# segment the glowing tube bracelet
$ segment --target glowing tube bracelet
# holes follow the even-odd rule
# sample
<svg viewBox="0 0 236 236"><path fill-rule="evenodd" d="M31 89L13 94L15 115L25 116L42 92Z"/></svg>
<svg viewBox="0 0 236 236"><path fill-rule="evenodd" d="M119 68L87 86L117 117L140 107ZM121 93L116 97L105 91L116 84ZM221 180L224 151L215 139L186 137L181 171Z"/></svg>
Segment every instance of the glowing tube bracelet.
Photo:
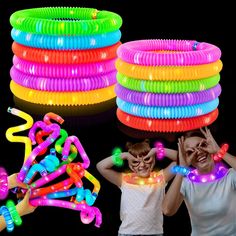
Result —
<svg viewBox="0 0 236 236"><path fill-rule="evenodd" d="M0 167L0 200L2 200L6 198L8 194L8 176L6 170L2 167Z"/></svg>
<svg viewBox="0 0 236 236"><path fill-rule="evenodd" d="M41 63L52 64L76 64L85 63L98 62L115 58L117 58L116 51L121 42L119 42L111 46L96 49L84 50L74 50L70 51L60 50L46 50L29 47L24 46L14 42L12 45L12 50L15 55L20 58L29 61Z"/></svg>
<svg viewBox="0 0 236 236"><path fill-rule="evenodd" d="M168 119L185 118L198 116L206 114L216 109L217 108L219 103L219 99L217 98L211 101L205 103L189 106L167 107L145 106L126 102L117 97L116 102L118 107L123 111L129 114L141 117L150 118L164 119Z"/></svg>
<svg viewBox="0 0 236 236"><path fill-rule="evenodd" d="M117 116L120 121L124 124L128 126L136 129L149 131L170 132L180 132L195 129L197 129L201 127L207 126L214 122L217 119L218 115L218 108L213 111L207 114L200 116L191 118L175 119L154 119L137 117L132 115L130 115L124 112L118 108L117 111Z"/></svg>
<svg viewBox="0 0 236 236"><path fill-rule="evenodd" d="M217 47L215 45L203 42L198 42L191 40L165 40L159 39L157 40L138 40L125 43L119 47L117 53L119 58L129 63L148 66L162 66L166 65L177 66L190 65L205 64L213 62L219 60L221 56L221 50ZM162 52L166 50L168 52Z"/></svg>
<svg viewBox="0 0 236 236"><path fill-rule="evenodd" d="M26 88L17 84L13 81L11 80L10 84L10 88L13 94L17 97L23 100L39 104L50 105L82 105L93 104L103 102L111 99L115 97L114 85L105 88L94 90L83 92L52 92L40 91Z"/></svg>
<svg viewBox="0 0 236 236"><path fill-rule="evenodd" d="M9 211L7 207L5 206L1 206L0 209L0 216L1 214L4 218L6 223L6 228L8 232L12 232L14 229L14 225L13 220Z"/></svg>
<svg viewBox="0 0 236 236"><path fill-rule="evenodd" d="M98 89L110 86L115 84L116 82L116 71L114 71L101 75L91 77L83 78L69 78L71 79L59 78L37 77L38 76L29 75L20 71L13 66L10 71L10 74L13 81L22 86L33 89L43 91L59 91L63 92L74 91L86 91Z"/></svg>
<svg viewBox="0 0 236 236"><path fill-rule="evenodd" d="M206 174L199 174L197 170L197 169L192 170L187 176L191 181L199 183L205 183L212 182L216 180L218 180L225 176L227 174L228 170L222 163L217 163L215 167L215 169L212 173Z"/></svg>
<svg viewBox="0 0 236 236"><path fill-rule="evenodd" d="M11 36L14 40L20 44L30 47L43 49L60 50L80 50L100 48L110 46L118 42L121 38L121 34L120 30L112 32L102 34L85 36L63 36L51 35L33 34L20 31L13 28L11 32Z"/></svg>
<svg viewBox="0 0 236 236"><path fill-rule="evenodd" d="M215 154L212 155L214 160L214 161L218 162L221 161L228 150L229 146L228 144L223 144L219 151Z"/></svg>
<svg viewBox="0 0 236 236"><path fill-rule="evenodd" d="M25 144L25 148L24 163L32 151L32 149L31 140L26 136L16 136L12 134L17 133L23 131L24 131L32 127L33 123L34 122L32 117L28 114L24 112L14 108L10 108L10 106L7 111L12 114L20 117L26 121L26 123L21 125L9 128L6 132L6 138L11 142L21 142Z"/></svg>
<svg viewBox="0 0 236 236"><path fill-rule="evenodd" d="M157 150L156 153L156 157L158 160L162 160L163 159L165 155L165 151L164 146L161 142L157 142L156 141L155 146Z"/></svg>
<svg viewBox="0 0 236 236"><path fill-rule="evenodd" d="M29 133L29 136L32 142L32 144L35 144L35 132L37 128L40 128L47 132L52 132L48 138L42 143L38 146L34 148L28 158L25 162L20 171L17 177L18 180L22 182L24 179L30 167L37 156L41 151L42 150L47 147L51 144L56 140L60 133L60 126L56 124L52 124L47 126L44 122L40 121L36 121L38 122L35 122L31 129Z"/></svg>
<svg viewBox="0 0 236 236"><path fill-rule="evenodd" d="M220 79L220 75L218 74L214 76L202 79L185 81L155 81L139 80L117 73L117 80L122 86L132 90L144 92L159 93L177 93L196 92L204 90L211 88L215 86L219 83Z"/></svg>
<svg viewBox="0 0 236 236"><path fill-rule="evenodd" d="M173 106L182 106L198 104L210 101L220 96L221 92L221 88L220 84L218 84L214 87L207 90L205 90L197 92L188 93L168 94L164 94L156 93L158 94L151 93L139 92L132 90L127 89L119 84L117 84L115 88L116 95L120 98L125 101L148 106L166 106L164 107Z"/></svg>
<svg viewBox="0 0 236 236"><path fill-rule="evenodd" d="M160 67L156 66L143 66L131 64L129 64L125 62L118 58L115 64L115 65L118 72L127 76L133 77L137 79L152 80L198 80L198 79L212 76L218 73L222 70L222 62L219 60L215 62L208 64L190 66L176 67L178 66L173 67L167 66Z"/></svg>
<svg viewBox="0 0 236 236"><path fill-rule="evenodd" d="M142 178L138 176L134 173L130 173L126 174L123 175L123 180L128 183L130 184L141 185L157 184L161 186L163 186L165 184L164 175L159 172L152 172L149 178Z"/></svg>
<svg viewBox="0 0 236 236"><path fill-rule="evenodd" d="M16 209L14 202L12 200L8 200L6 203L6 207L7 207L9 211L13 221L16 226L20 226L22 224L22 220L19 214Z"/></svg>
<svg viewBox="0 0 236 236"><path fill-rule="evenodd" d="M89 206L86 204L77 204L66 201L59 200L45 199L39 198L41 199L34 199L30 200L30 204L34 206L51 206L58 207L67 208L72 210L81 211L81 220L84 224L88 224L92 222L96 216L95 226L99 228L102 222L102 216L100 211L98 208Z"/></svg>
<svg viewBox="0 0 236 236"><path fill-rule="evenodd" d="M185 176L189 176L187 175L191 172L190 168L185 167L177 165L175 167L174 165L171 169L172 173L177 174L178 174Z"/></svg>
<svg viewBox="0 0 236 236"><path fill-rule="evenodd" d="M112 12L106 11L99 11L96 9L90 8L68 7L47 7L43 8L39 8L20 10L13 13L10 17L10 24L15 28L27 32L35 33L40 34L55 35L84 35L97 34L114 31L120 28L122 24L122 18L117 14Z"/></svg>
<svg viewBox="0 0 236 236"><path fill-rule="evenodd" d="M69 79L70 78L77 78L86 77L103 74L110 72L115 70L115 66L114 64L116 59L111 59L106 61L100 62L89 63L76 65L69 65L45 64L33 62L29 62L25 60L19 58L15 56L13 56L13 63L16 68L22 72L32 75L37 76L63 78Z"/></svg>
<svg viewBox="0 0 236 236"><path fill-rule="evenodd" d="M124 163L123 159L121 157L121 153L122 153L121 149L117 147L118 148L115 148L112 152L112 163L116 166L121 167Z"/></svg>
<svg viewBox="0 0 236 236"><path fill-rule="evenodd" d="M75 136L68 136L64 144L64 146L62 152L63 157L62 158L63 160L67 160L69 153L71 144L74 143L83 161L83 163L81 163L83 168L86 169L89 167L90 163L90 161L82 145L81 144L80 140Z"/></svg>

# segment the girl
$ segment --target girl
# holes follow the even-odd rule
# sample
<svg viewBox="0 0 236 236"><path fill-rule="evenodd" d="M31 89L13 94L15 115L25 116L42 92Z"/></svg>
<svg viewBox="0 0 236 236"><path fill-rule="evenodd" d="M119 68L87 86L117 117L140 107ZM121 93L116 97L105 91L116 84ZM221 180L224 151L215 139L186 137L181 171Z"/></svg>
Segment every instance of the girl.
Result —
<svg viewBox="0 0 236 236"><path fill-rule="evenodd" d="M122 193L121 195L120 216L122 222L119 228L118 236L148 235L159 236L163 235L163 225L162 202L164 197L166 184L174 175L170 172L170 168L176 163L172 162L168 167L158 172L154 171L153 170L155 163L155 153L159 151L155 148L151 148L147 139L142 142L133 144L127 143L128 152L121 153L119 157L122 161L127 160L132 173L124 173L118 172L112 169L114 165L114 156L108 157L98 163L97 168L101 175L109 181L119 187ZM168 149L164 149L168 156L176 156L176 152Z"/></svg>

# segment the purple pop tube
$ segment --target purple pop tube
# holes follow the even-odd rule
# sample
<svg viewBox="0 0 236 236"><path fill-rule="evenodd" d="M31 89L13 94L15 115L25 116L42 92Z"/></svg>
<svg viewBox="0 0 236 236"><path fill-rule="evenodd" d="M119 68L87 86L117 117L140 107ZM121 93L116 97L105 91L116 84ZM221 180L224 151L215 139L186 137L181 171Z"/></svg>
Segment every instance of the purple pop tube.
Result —
<svg viewBox="0 0 236 236"><path fill-rule="evenodd" d="M123 44L118 47L117 52L118 57L127 62L133 64L149 66L169 66L167 65L176 66L182 66L191 65L206 64L214 62L218 60L221 56L221 50L215 45L203 42L199 42L191 40L163 40L159 39L157 40L139 40L128 42ZM162 52L166 50L167 52ZM173 51L173 53L168 52Z"/></svg>
<svg viewBox="0 0 236 236"><path fill-rule="evenodd" d="M117 71L108 72L108 73L101 75L96 75L92 77L80 78L72 78L68 79L62 78L55 78L39 77L32 75L27 74L18 70L14 65L10 70L10 74L13 81L22 86L33 89L43 91L60 91L64 92L73 91L86 91L98 89L110 86L116 83L116 75Z"/></svg>
<svg viewBox="0 0 236 236"><path fill-rule="evenodd" d="M62 151L63 159L64 160L66 160L69 154L71 143L75 144L76 147L80 154L82 159L83 159L82 167L85 169L87 169L89 167L90 163L90 161L84 149L79 140L76 136L68 136L66 140Z"/></svg>
<svg viewBox="0 0 236 236"><path fill-rule="evenodd" d="M62 65L64 66L57 64L45 64L41 63L31 62L21 59L14 55L13 59L13 63L16 68L22 72L32 75L36 76L40 76L58 78L66 78L64 79L73 78L84 77L96 75L100 74L99 75L116 70L115 66L115 62L116 58L114 59L109 60L101 62L91 63L87 63L76 65Z"/></svg>
<svg viewBox="0 0 236 236"><path fill-rule="evenodd" d="M0 200L2 200L6 198L8 194L8 176L6 170L4 168L0 167Z"/></svg>
<svg viewBox="0 0 236 236"><path fill-rule="evenodd" d="M53 143L60 134L60 126L56 124L47 125L42 121L36 121L32 127L29 132L29 136L31 140L32 144L36 144L35 135L36 130L39 128L46 132L52 132L46 140L42 143L33 149L31 153L23 165L17 177L18 181L23 182L24 179L30 167L37 156L42 150L46 148Z"/></svg>
<svg viewBox="0 0 236 236"><path fill-rule="evenodd" d="M128 89L124 87L119 84L117 84L115 88L116 95L123 100L129 102L136 104L151 106L184 106L204 103L213 100L218 97L221 93L221 88L220 84L218 84L210 89L204 90L198 92L178 93L174 94L156 93L140 92Z"/></svg>
<svg viewBox="0 0 236 236"><path fill-rule="evenodd" d="M87 204L76 204L71 202L60 200L56 200L40 198L36 198L38 199L32 199L30 200L30 204L34 206L51 206L65 208L78 211L81 211L81 219L83 223L90 223L96 216L95 226L99 228L102 222L102 215L99 209L95 207L88 206Z"/></svg>

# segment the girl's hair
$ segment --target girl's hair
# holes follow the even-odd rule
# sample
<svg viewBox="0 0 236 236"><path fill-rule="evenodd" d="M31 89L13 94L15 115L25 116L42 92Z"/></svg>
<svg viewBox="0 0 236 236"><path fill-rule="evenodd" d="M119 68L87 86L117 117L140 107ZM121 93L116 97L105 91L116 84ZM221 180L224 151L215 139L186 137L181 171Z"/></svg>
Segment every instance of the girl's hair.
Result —
<svg viewBox="0 0 236 236"><path fill-rule="evenodd" d="M149 139L146 139L142 142L141 142L133 144L131 142L127 142L126 144L126 148L127 148L129 153L135 157L140 156L146 156L149 152L151 150L150 143Z"/></svg>
<svg viewBox="0 0 236 236"><path fill-rule="evenodd" d="M205 137L201 131L199 130L191 130L193 131L189 131L184 134L184 137L185 139L191 137L196 137L205 138Z"/></svg>

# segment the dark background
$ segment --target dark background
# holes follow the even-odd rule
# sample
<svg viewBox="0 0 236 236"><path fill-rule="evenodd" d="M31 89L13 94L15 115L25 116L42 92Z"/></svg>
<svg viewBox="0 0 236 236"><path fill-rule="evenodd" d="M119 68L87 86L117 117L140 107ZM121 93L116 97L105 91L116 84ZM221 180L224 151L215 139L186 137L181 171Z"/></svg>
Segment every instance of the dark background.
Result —
<svg viewBox="0 0 236 236"><path fill-rule="evenodd" d="M120 146L124 149L126 141L139 141L149 137L152 143L156 140L162 140L167 147L176 148L176 141L179 134L168 134L143 132L126 127L117 120L115 112L116 108L114 100L101 105L91 106L87 108L71 108L61 111L54 107L35 106L15 99L9 89L10 76L9 71L12 65L12 56L11 45L13 41L10 36L11 27L9 23L9 18L12 13L22 9L49 6L68 6L87 7L116 12L123 18L123 24L121 28L122 35L121 42L125 42L140 39L186 39L215 44L221 49L223 66L220 83L222 87L222 92L220 96L219 117L210 127L218 143L228 142L230 146L230 153L235 154L236 129L234 112L236 99L234 70L235 66L235 40L232 34L235 33L235 14L232 7L225 2L208 4L201 2L162 2L148 0L144 1L122 0L93 0L75 1L71 0L51 1L34 0L30 1L1 1L0 47L1 51L0 110L0 143L1 147L0 166L4 166L9 174L19 171L22 165L24 154L24 145L20 143L10 143L5 136L6 130L10 127L22 124L24 122L19 118L7 113L7 107L13 107L18 108L32 115L35 121L41 120L46 112L53 111L61 115L66 120L62 126L71 135L75 135L79 138L91 161L89 171L98 178L101 184L101 190L95 205L100 208L103 215L103 223L100 229L96 228L93 221L90 225L82 225L78 212L61 208L45 207L40 207L32 214L23 217L23 225L15 229L13 235L55 235L59 234L78 235L111 236L117 235L118 228L120 224L119 216L120 190L102 178L97 172L95 167L97 162L110 155L114 146ZM191 229L188 214L184 204L174 217L164 217L164 229L165 235L190 235ZM162 168L170 162L166 160L156 165ZM10 194L9 198L16 200L14 195ZM5 231L0 234L10 235ZM0 205L4 205L5 201L1 201Z"/></svg>

